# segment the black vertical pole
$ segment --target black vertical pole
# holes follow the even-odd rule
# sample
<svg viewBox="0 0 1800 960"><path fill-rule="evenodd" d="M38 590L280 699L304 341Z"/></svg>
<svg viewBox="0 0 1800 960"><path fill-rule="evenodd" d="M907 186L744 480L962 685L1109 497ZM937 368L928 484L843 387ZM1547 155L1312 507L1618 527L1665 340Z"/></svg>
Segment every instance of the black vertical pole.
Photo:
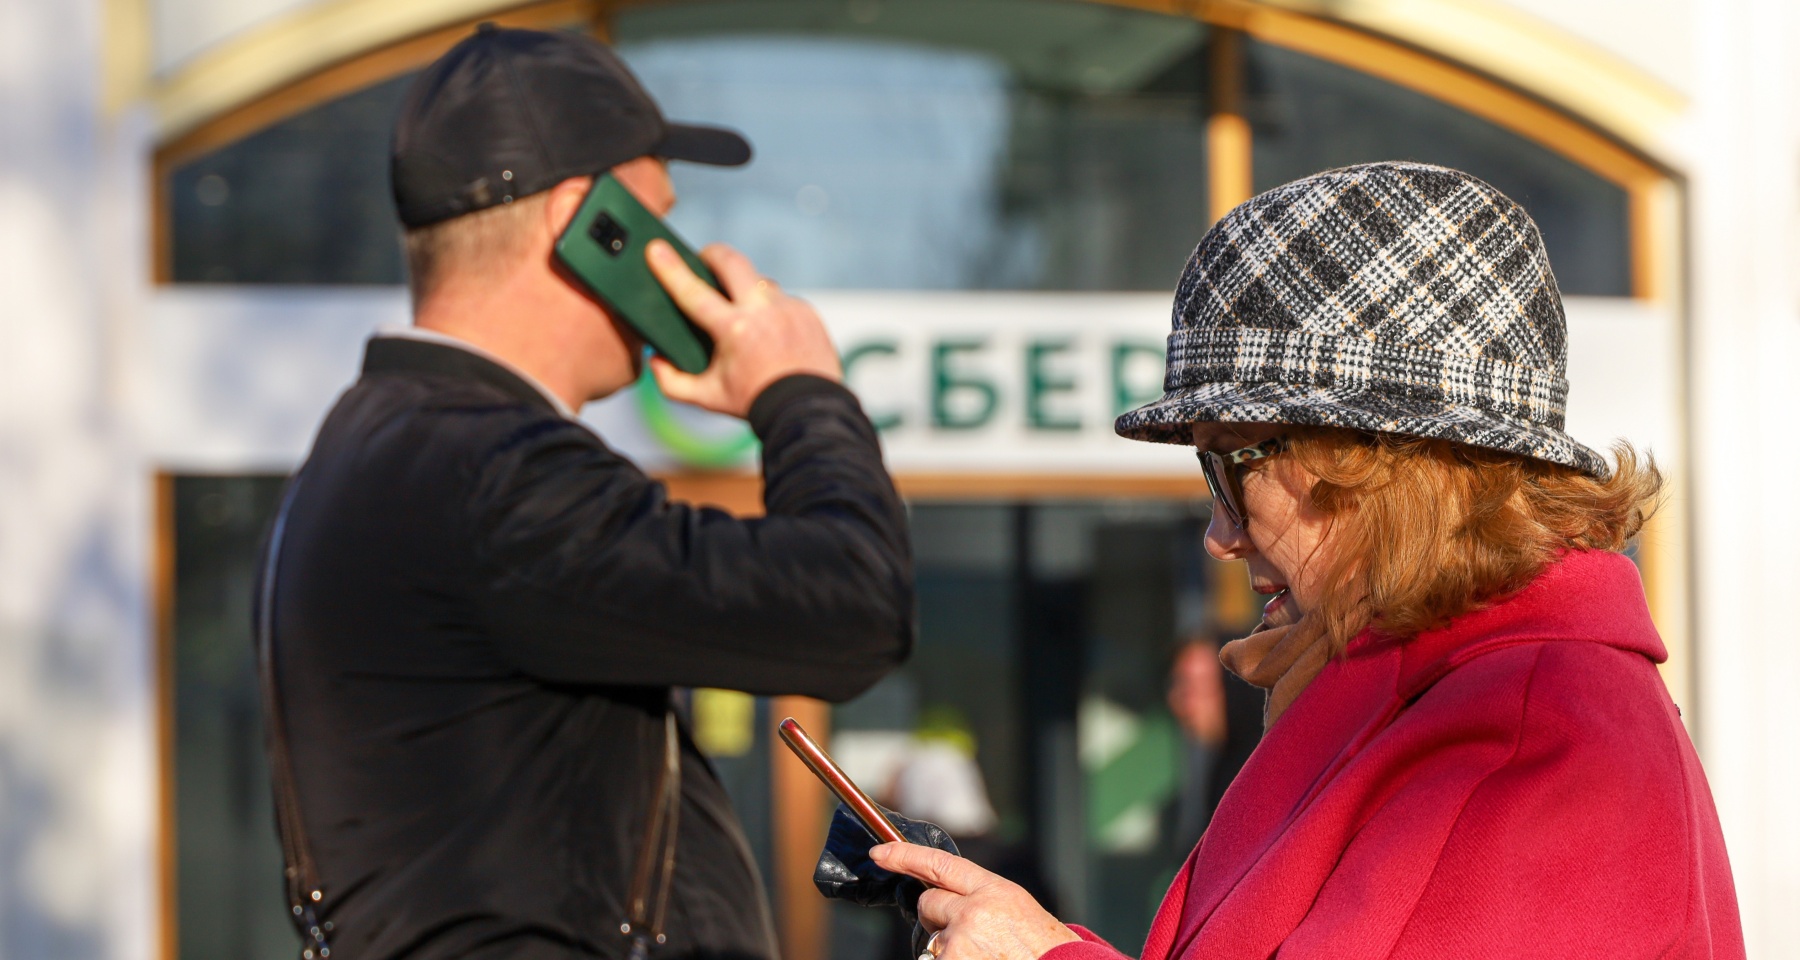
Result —
<svg viewBox="0 0 1800 960"><path fill-rule="evenodd" d="M1013 582L1015 642L1020 670L1026 753L1026 798L1031 836L1058 899L1063 919L1078 923L1087 913L1087 842L1085 826L1084 782L1077 751L1077 722L1085 648L1085 598L1080 583L1043 581L1034 574L1034 506L1020 503L1013 510Z"/></svg>

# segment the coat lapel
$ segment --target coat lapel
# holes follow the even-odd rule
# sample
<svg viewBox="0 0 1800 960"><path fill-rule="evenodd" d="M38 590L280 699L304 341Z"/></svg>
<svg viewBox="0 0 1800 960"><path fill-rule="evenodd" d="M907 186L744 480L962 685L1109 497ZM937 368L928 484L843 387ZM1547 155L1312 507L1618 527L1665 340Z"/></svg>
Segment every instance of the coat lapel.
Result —
<svg viewBox="0 0 1800 960"><path fill-rule="evenodd" d="M1143 960L1167 960L1181 928L1184 914L1184 908L1193 865L1198 855L1197 847L1176 875L1155 916L1147 936L1144 948L1140 955Z"/></svg>

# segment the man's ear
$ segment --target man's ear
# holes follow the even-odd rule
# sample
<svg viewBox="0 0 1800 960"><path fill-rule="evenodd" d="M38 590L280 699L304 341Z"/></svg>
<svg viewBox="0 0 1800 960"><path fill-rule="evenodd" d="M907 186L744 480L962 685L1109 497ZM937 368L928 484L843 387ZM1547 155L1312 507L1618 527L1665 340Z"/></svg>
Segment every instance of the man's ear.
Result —
<svg viewBox="0 0 1800 960"><path fill-rule="evenodd" d="M552 238L560 237L574 217L592 186L594 179L588 175L565 179L550 189L548 201L545 205L546 225Z"/></svg>

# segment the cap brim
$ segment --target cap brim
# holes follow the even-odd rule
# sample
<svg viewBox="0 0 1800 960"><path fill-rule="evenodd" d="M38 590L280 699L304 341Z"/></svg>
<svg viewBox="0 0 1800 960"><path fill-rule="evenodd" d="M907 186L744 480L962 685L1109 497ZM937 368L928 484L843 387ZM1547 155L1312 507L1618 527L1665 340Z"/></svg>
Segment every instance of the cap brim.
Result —
<svg viewBox="0 0 1800 960"><path fill-rule="evenodd" d="M1179 444L1191 443L1191 424L1198 422L1248 422L1340 427L1449 440L1563 464L1600 479L1610 475L1610 468L1599 454L1557 429L1500 416L1488 411L1447 404L1441 398L1400 396L1363 389L1280 383L1211 382L1166 393L1162 398L1118 417L1114 431L1128 439Z"/></svg>
<svg viewBox="0 0 1800 960"><path fill-rule="evenodd" d="M668 159L724 166L738 166L748 162L752 155L751 145L741 134L726 128L697 125L671 123L662 142L650 152Z"/></svg>

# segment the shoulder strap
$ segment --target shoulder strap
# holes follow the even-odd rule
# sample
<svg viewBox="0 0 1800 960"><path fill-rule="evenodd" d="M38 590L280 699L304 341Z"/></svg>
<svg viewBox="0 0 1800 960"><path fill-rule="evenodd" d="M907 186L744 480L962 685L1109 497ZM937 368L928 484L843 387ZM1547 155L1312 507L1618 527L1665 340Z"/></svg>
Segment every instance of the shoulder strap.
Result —
<svg viewBox="0 0 1800 960"><path fill-rule="evenodd" d="M630 960L646 960L651 947L666 944L665 922L675 863L681 790L680 747L676 714L672 704L665 706L663 756L652 798L648 825L639 854L627 900L628 918L620 929L631 941Z"/></svg>
<svg viewBox="0 0 1800 960"><path fill-rule="evenodd" d="M297 474L285 491L270 534L258 590L255 624L259 678L278 833L282 844L291 917L302 939L302 960L326 960L331 954L328 938L332 923L319 921L318 912L323 900L323 892L312 856L297 795L274 654L274 632L277 574L281 547L290 508L304 478Z"/></svg>
<svg viewBox="0 0 1800 960"><path fill-rule="evenodd" d="M302 939L302 960L329 960L332 923L318 919L324 894L306 832L297 794L274 653L274 631L277 572L288 513L304 478L297 474L284 494L270 534L258 590L255 623L259 675L278 833L282 845L291 917ZM667 941L664 927L675 865L681 791L679 725L672 704L664 712L663 756L652 797L649 820L628 896L628 919L620 929L632 941L631 958L645 960L651 947Z"/></svg>

